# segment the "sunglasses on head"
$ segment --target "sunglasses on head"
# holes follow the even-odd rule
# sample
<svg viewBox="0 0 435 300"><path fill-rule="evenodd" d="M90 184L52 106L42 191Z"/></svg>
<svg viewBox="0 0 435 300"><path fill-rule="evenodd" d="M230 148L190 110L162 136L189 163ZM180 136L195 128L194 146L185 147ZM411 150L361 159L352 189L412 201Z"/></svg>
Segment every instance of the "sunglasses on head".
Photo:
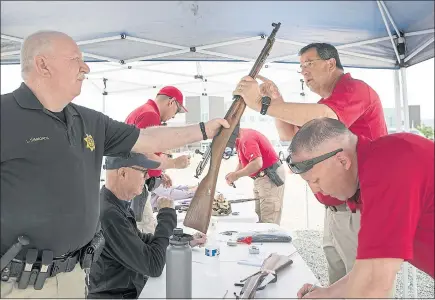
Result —
<svg viewBox="0 0 435 300"><path fill-rule="evenodd" d="M289 155L286 159L287 164L292 172L295 174L301 174L306 172L311 169L315 165L331 157L344 150L341 148L311 159L302 161L300 162L292 162L291 160L291 156Z"/></svg>

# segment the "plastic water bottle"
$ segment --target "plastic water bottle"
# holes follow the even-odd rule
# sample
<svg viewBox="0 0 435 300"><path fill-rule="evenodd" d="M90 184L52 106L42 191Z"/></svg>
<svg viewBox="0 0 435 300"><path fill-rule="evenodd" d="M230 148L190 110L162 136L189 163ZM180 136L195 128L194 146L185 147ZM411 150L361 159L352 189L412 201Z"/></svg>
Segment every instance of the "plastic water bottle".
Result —
<svg viewBox="0 0 435 300"><path fill-rule="evenodd" d="M207 241L205 247L206 264L208 265L206 269L206 275L214 277L219 276L220 270L220 244L218 240L217 221L212 217L207 234Z"/></svg>
<svg viewBox="0 0 435 300"><path fill-rule="evenodd" d="M166 251L166 299L177 298L192 299L192 251L189 243L193 238L191 235L185 234L181 228L175 228L173 234L169 240L169 245Z"/></svg>

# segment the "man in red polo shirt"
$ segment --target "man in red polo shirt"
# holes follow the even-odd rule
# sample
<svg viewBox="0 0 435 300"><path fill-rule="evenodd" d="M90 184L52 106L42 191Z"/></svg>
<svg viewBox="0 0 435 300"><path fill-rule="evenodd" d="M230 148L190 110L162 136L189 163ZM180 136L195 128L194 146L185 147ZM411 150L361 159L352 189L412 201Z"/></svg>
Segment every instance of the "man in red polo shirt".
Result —
<svg viewBox="0 0 435 300"><path fill-rule="evenodd" d="M387 134L387 130L381 103L377 93L368 85L360 80L353 79L349 73L344 73L337 50L333 45L322 43L314 43L306 46L300 50L301 73L309 89L323 98L317 103L285 103L274 83L266 78L258 76L264 82L260 87L256 81L249 77L243 78L234 94L241 95L249 107L262 113L276 118L276 124L281 140L290 141L300 126L311 120L321 117L328 117L340 120L356 135L374 139ZM320 193L315 193L316 199L326 206L324 224L323 248L328 264L329 281L331 284L337 281L350 271L355 261L357 245L357 237L360 226L360 213L358 207L351 202L345 203L334 198ZM267 99L259 103L260 95L265 95L271 98L269 105ZM347 228L339 225L344 223L348 224Z"/></svg>
<svg viewBox="0 0 435 300"><path fill-rule="evenodd" d="M322 118L313 120L304 125L294 137L289 148L290 155L287 161L291 170L300 175L311 187L314 191L345 201L352 201L360 204L361 214L361 227L358 237L358 245L356 262L350 273L328 288L315 288L313 292L305 295L306 298L386 298L390 295L396 275L403 261L407 261L434 278L434 141L409 133L400 133L388 135L373 140L353 134L341 121L330 118ZM299 299L311 288L312 284L305 284L298 293Z"/></svg>
<svg viewBox="0 0 435 300"><path fill-rule="evenodd" d="M157 94L154 100L149 100L144 104L132 111L126 119L126 123L134 125L139 128L145 128L155 126L161 126L162 122L166 122L172 118L178 113L183 113L188 112L183 105L183 95L181 91L175 87L171 86L165 86ZM160 170L149 170L148 176L150 177L147 181L148 185L145 185L142 194L134 198L132 202L132 208L135 214L138 227L144 232L153 233L157 223L153 215L151 205L147 200L149 192L161 184L160 182L167 187L173 185L170 177ZM160 153L146 155L151 159L160 162L163 170L172 168L177 169L186 168L190 162L190 156L183 155L173 159L161 155Z"/></svg>
<svg viewBox="0 0 435 300"><path fill-rule="evenodd" d="M254 196L260 200L256 200L256 212L259 218L259 223L271 223L280 224L285 184L285 172L284 167L279 159L277 154L272 145L266 137L257 130L241 128L237 137L235 144L239 159L238 165L235 171L227 174L225 178L228 184L230 185L237 180L242 177L248 176L254 179Z"/></svg>

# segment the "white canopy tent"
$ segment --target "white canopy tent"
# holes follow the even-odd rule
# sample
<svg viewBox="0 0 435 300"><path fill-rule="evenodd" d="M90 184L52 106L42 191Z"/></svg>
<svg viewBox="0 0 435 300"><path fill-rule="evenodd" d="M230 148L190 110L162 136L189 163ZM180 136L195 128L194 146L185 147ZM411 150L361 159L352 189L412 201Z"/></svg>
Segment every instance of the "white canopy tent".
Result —
<svg viewBox="0 0 435 300"><path fill-rule="evenodd" d="M113 66L104 72L128 69L147 69L134 62L145 61L226 61L253 62L259 53L269 32L272 22L281 22L282 25L266 66L274 67L272 63L298 63L297 51L303 46L311 42L326 42L334 44L339 50L343 66L352 67L393 69L396 74L396 101L398 130L409 130L408 102L406 88L406 67L410 66L434 57L434 3L430 1L314 1L280 1L256 2L234 1L223 2L211 1L192 1L102 2L98 1L54 2L17 1L13 2L2 2L1 17L1 64L18 64L20 44L25 36L39 29L50 29L66 32L78 42L87 62L105 62ZM214 80L208 79L217 74L202 74L199 62L196 74L170 72L166 73L190 78L201 85ZM158 85L149 83L138 88L158 89ZM103 89L103 95L108 95L110 91Z"/></svg>
<svg viewBox="0 0 435 300"><path fill-rule="evenodd" d="M98 62L109 65L107 69L89 74L89 80L93 82L98 79L103 86L97 85L103 96L103 111L106 96L118 92L110 90L106 84L107 79L98 75L127 69L150 70L143 62L186 61L197 61L197 69L194 73L168 72L164 73L190 78L200 86L203 94L206 85L213 82L213 77L222 74L210 73L204 74L201 69L200 61L229 62L239 62L244 65L241 69L248 71L263 47L265 39L272 29L271 22L282 22L274 47L265 67L278 68L283 64L298 64L298 50L310 42L326 42L335 45L339 51L344 67L390 69L395 73L396 115L397 131L409 131L409 120L406 78L406 68L434 57L434 1L267 1L263 2L231 1L131 1L113 2L91 1L27 1L1 2L1 7L1 64L19 64L19 54L20 44L26 36L38 30L57 30L67 33L77 41L87 62ZM136 84L135 89L159 89L161 85L149 83ZM418 295L414 279L414 297ZM408 294L408 285L405 283L405 298ZM405 268L404 280L407 280L407 269Z"/></svg>

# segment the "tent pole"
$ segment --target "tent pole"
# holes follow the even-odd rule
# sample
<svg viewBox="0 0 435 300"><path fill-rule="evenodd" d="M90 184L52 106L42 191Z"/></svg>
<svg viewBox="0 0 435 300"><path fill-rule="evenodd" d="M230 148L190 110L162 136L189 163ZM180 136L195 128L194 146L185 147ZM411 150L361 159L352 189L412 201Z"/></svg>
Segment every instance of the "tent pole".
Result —
<svg viewBox="0 0 435 300"><path fill-rule="evenodd" d="M432 38L427 41L419 47L416 49L404 59L404 62L406 62L426 48L428 46L433 43L434 43L435 39L433 36Z"/></svg>
<svg viewBox="0 0 435 300"><path fill-rule="evenodd" d="M402 131L402 115L401 94L401 90L399 74L400 70L394 70L393 72L394 78L395 98L395 110L396 112L395 117L396 129L397 133Z"/></svg>
<svg viewBox="0 0 435 300"><path fill-rule="evenodd" d="M383 20L385 26L389 36L395 53L397 58L398 63L399 62L401 61L400 56L398 52L397 48L392 35L383 10L381 6L380 1L377 1L377 4Z"/></svg>
<svg viewBox="0 0 435 300"><path fill-rule="evenodd" d="M403 108L404 120L404 129L405 133L410 131L409 112L408 98L407 89L406 68L402 67L400 69L400 80L401 92Z"/></svg>
<svg viewBox="0 0 435 300"><path fill-rule="evenodd" d="M106 83L108 79L106 78L102 78L104 87L102 94L103 98L102 96L102 111L104 115L106 112L106 95L108 95L107 91L107 87Z"/></svg>
<svg viewBox="0 0 435 300"><path fill-rule="evenodd" d="M400 33L397 26L396 25L385 4L384 1L381 0L380 3L382 6L387 15L387 16L389 19L395 31L397 36L400 36Z"/></svg>
<svg viewBox="0 0 435 300"><path fill-rule="evenodd" d="M106 107L105 109L106 105L106 100L105 98L106 96L103 92L102 97L102 113L105 114L106 112Z"/></svg>

